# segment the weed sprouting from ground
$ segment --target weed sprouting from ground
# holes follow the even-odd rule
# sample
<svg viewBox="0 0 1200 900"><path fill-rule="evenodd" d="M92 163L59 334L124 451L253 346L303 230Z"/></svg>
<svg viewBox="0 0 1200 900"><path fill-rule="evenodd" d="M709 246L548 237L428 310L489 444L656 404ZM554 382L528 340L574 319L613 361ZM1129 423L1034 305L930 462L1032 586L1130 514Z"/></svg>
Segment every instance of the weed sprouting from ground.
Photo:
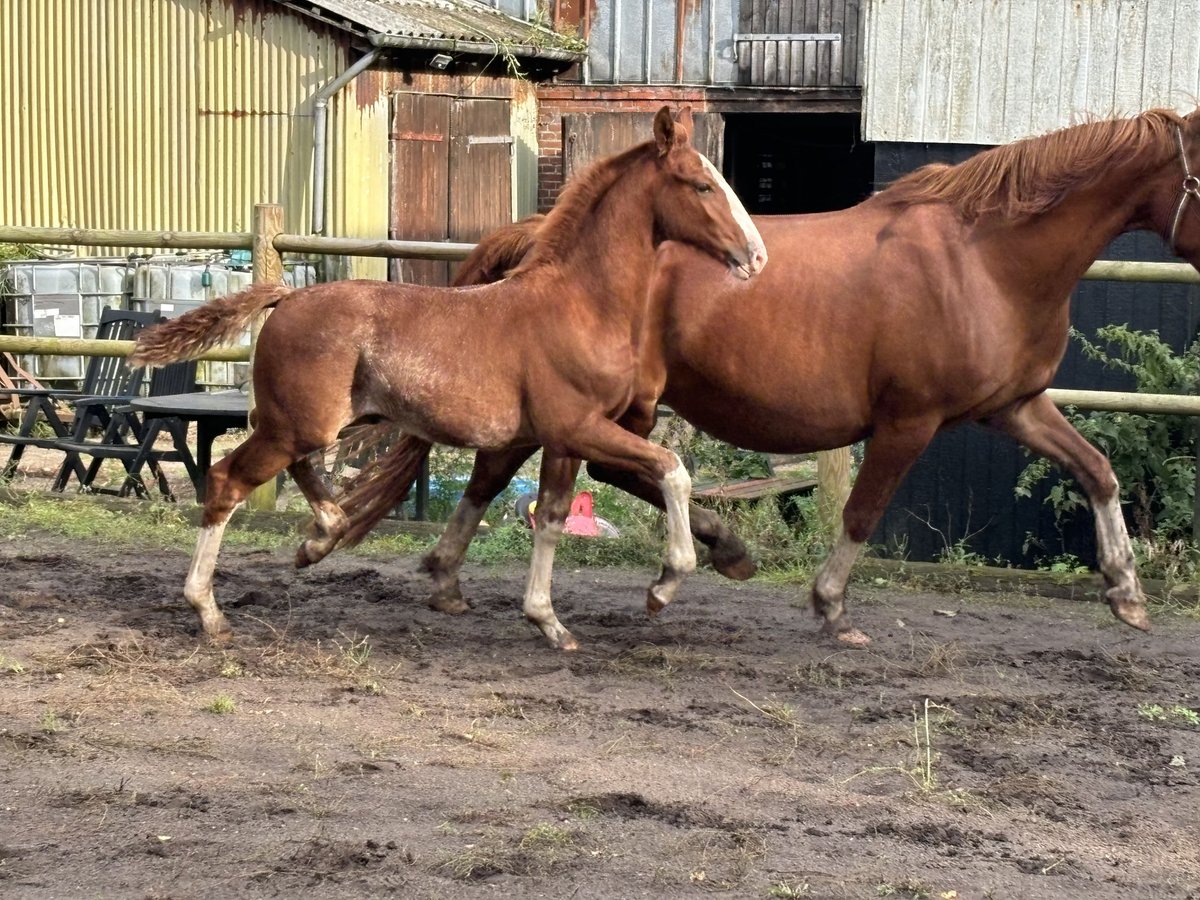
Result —
<svg viewBox="0 0 1200 900"><path fill-rule="evenodd" d="M1174 704L1166 706L1154 703L1140 703L1137 710L1138 715L1152 722L1166 724L1182 724L1194 727L1200 727L1200 712L1180 704Z"/></svg>
<svg viewBox="0 0 1200 900"><path fill-rule="evenodd" d="M204 711L219 715L233 713L236 709L236 703L232 698L224 694L219 694L206 703L201 707Z"/></svg>

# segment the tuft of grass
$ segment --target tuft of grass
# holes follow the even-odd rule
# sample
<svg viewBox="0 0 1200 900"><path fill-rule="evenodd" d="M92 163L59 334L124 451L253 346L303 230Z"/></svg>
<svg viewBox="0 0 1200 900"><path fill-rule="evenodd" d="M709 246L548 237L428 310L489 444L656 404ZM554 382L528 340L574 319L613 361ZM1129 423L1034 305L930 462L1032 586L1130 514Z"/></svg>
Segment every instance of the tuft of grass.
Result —
<svg viewBox="0 0 1200 900"><path fill-rule="evenodd" d="M204 711L219 715L231 713L235 711L236 707L235 701L227 695L223 694L219 694L201 707Z"/></svg>
<svg viewBox="0 0 1200 900"><path fill-rule="evenodd" d="M54 709L48 708L39 719L38 726L41 731L46 734L53 734L64 730L67 726L66 721L58 715Z"/></svg>
<svg viewBox="0 0 1200 900"><path fill-rule="evenodd" d="M16 675L21 675L27 672L26 667L18 660L0 653L0 673Z"/></svg>
<svg viewBox="0 0 1200 900"><path fill-rule="evenodd" d="M231 679L235 679L241 677L245 674L244 666L237 660L229 658L225 658L222 662L219 672L220 677Z"/></svg>
<svg viewBox="0 0 1200 900"><path fill-rule="evenodd" d="M1138 715L1155 723L1182 723L1194 727L1200 727L1200 712L1179 704L1174 704L1168 707L1153 703L1140 703L1137 710Z"/></svg>
<svg viewBox="0 0 1200 900"><path fill-rule="evenodd" d="M526 831L519 840L519 847L524 850L540 850L548 848L559 848L569 846L574 843L575 837L573 831L548 823L539 823Z"/></svg>
<svg viewBox="0 0 1200 900"><path fill-rule="evenodd" d="M795 900L812 896L810 885L806 882L793 882L781 881L770 887L767 892L767 896L781 900Z"/></svg>

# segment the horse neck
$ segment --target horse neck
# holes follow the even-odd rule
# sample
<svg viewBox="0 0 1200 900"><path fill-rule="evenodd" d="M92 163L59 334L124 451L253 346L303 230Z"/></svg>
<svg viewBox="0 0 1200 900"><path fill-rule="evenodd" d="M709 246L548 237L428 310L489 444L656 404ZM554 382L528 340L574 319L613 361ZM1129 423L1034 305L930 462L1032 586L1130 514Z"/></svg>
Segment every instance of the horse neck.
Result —
<svg viewBox="0 0 1200 900"><path fill-rule="evenodd" d="M1133 220L1145 194L1146 165L1129 165L1118 168L1108 177L1095 184L1072 193L1050 210L1016 226L1010 223L994 226L1002 231L994 245L998 268L1025 287L1021 294L1039 301L1046 297L1065 302L1076 284L1090 265L1113 239L1136 226ZM1013 260L1021 260L1020 265L1013 265Z"/></svg>
<svg viewBox="0 0 1200 900"><path fill-rule="evenodd" d="M639 163L618 178L598 196L584 215L579 216L570 234L557 240L558 252L545 268L567 288L567 296L584 297L589 306L609 316L636 314L643 307L654 262L656 245L655 214L648 200L652 195L653 164Z"/></svg>

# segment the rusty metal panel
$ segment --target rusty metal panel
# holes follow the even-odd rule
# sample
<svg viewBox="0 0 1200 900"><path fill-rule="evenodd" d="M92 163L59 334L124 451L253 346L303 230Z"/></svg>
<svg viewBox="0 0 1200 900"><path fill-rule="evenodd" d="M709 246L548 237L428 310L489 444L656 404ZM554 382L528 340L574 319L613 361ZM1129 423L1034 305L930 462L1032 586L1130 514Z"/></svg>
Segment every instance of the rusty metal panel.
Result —
<svg viewBox="0 0 1200 900"><path fill-rule="evenodd" d="M601 157L622 151L649 139L653 133L653 113L631 113L589 113L563 116L564 175L568 180L577 172L591 162ZM715 113L694 113L693 145L720 169L722 165L722 150L725 125L723 115Z"/></svg>
<svg viewBox="0 0 1200 900"><path fill-rule="evenodd" d="M492 99L455 99L452 111L452 136L449 159L450 194L448 236L455 241L473 242L492 230L512 221L513 138L510 130L511 110L509 101Z"/></svg>
<svg viewBox="0 0 1200 900"><path fill-rule="evenodd" d="M1098 117L1128 115L1156 105L1188 110L1200 90L1200 0L1149 3L1138 0L1102 0L1068 3L1057 0L867 0L869 28L865 69L864 138L875 141L998 144Z"/></svg>
<svg viewBox="0 0 1200 900"><path fill-rule="evenodd" d="M450 171L452 98L444 95L407 93L393 94L392 172L392 210L389 236L395 239L418 240L444 240L449 237ZM392 279L408 283L443 285L448 283L449 270L446 262L398 259L392 261Z"/></svg>

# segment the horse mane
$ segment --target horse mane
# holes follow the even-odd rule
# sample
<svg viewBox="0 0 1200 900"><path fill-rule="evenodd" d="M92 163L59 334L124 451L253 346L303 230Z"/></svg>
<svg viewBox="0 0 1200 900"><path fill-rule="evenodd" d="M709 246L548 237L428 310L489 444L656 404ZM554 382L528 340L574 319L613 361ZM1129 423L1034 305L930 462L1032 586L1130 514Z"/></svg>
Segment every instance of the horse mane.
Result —
<svg viewBox="0 0 1200 900"><path fill-rule="evenodd" d="M560 260L577 248L579 231L593 209L620 177L637 162L657 156L659 152L654 141L647 141L614 155L600 159L586 167L565 185L554 206L546 215L536 234L536 238L530 251L520 265L508 274L514 274L554 260Z"/></svg>
<svg viewBox="0 0 1200 900"><path fill-rule="evenodd" d="M1147 167L1161 160L1173 126L1183 124L1183 118L1170 109L1152 109L1134 117L1090 122L988 149L957 165L932 164L905 175L872 198L884 204L909 205L940 202L952 205L967 222L992 212L1008 220L1026 220L1056 207L1072 191L1092 186L1114 169L1134 162L1147 150L1158 148L1146 158Z"/></svg>
<svg viewBox="0 0 1200 900"><path fill-rule="evenodd" d="M534 214L516 222L501 227L484 236L461 264L452 282L452 286L478 285L498 281L505 277L515 268L533 244L535 231L545 221L546 215Z"/></svg>

